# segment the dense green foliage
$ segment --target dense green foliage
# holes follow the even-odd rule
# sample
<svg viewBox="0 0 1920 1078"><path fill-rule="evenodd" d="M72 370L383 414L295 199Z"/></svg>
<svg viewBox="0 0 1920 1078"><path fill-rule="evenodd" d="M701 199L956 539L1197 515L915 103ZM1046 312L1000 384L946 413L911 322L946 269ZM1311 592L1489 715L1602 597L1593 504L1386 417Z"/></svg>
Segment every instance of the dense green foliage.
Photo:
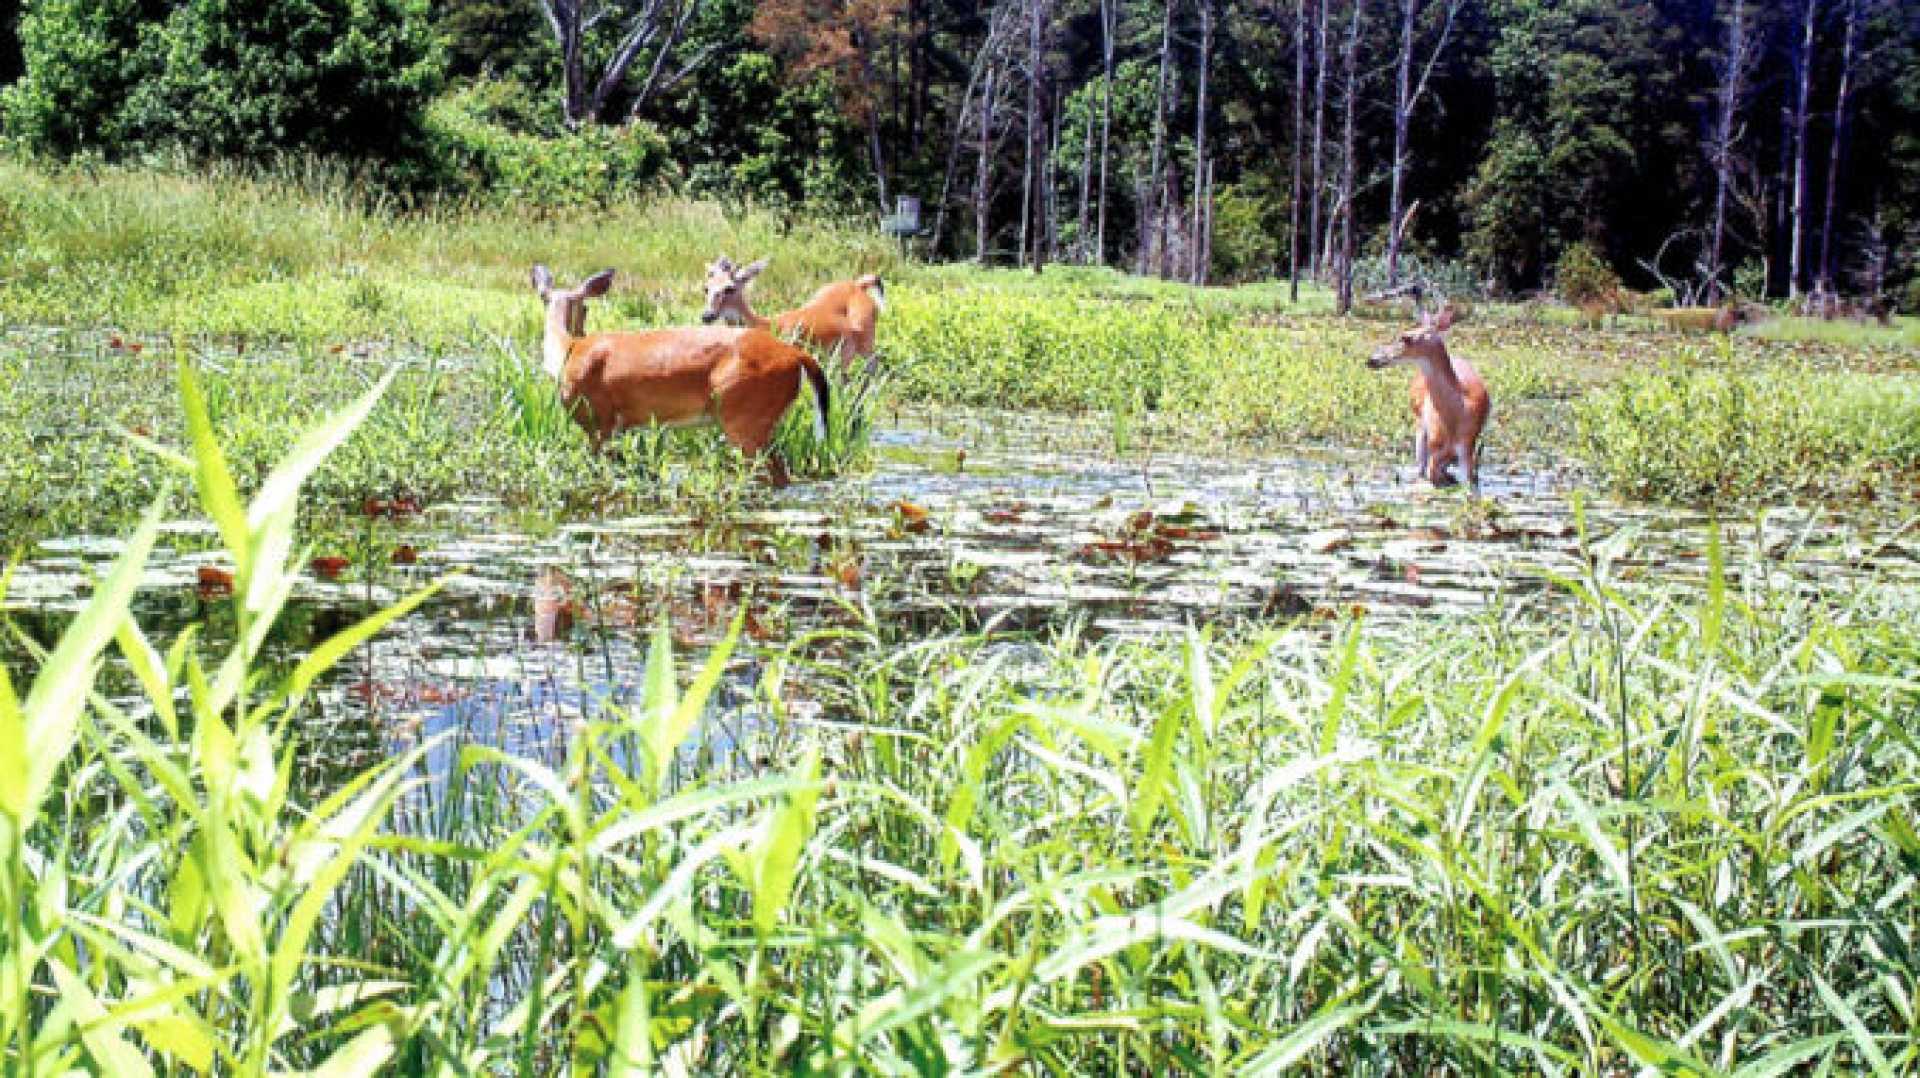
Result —
<svg viewBox="0 0 1920 1078"><path fill-rule="evenodd" d="M21 28L27 74L6 92L8 129L36 148L53 151L185 148L198 154L260 160L280 151L307 150L354 159L391 160L410 150L421 112L439 85L442 68L424 0L45 0L29 4Z"/></svg>

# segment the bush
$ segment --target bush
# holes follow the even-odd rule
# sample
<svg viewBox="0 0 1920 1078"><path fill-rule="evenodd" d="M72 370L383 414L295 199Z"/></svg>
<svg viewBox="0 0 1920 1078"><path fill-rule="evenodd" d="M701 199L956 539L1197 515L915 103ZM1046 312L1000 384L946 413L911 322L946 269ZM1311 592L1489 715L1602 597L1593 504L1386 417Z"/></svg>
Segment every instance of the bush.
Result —
<svg viewBox="0 0 1920 1078"><path fill-rule="evenodd" d="M6 93L8 130L35 149L65 155L91 146L113 154L180 146L201 155L259 157L281 149L393 161L412 148L420 114L438 86L443 62L430 28L425 0L44 0L29 9L20 29L26 75Z"/></svg>
<svg viewBox="0 0 1920 1078"><path fill-rule="evenodd" d="M1555 276L1556 291L1562 301L1573 306L1584 306L1606 302L1618 294L1622 282L1589 243L1578 242L1569 246L1561 255L1556 265Z"/></svg>
<svg viewBox="0 0 1920 1078"><path fill-rule="evenodd" d="M433 186L449 192L487 195L502 201L548 206L576 206L600 203L641 192L660 179L669 161L666 141L652 125L637 123L621 127L589 126L575 132L529 133L514 126L527 120L524 103L532 98L531 92L510 82L482 82L438 99L426 112L426 149Z"/></svg>
<svg viewBox="0 0 1920 1078"><path fill-rule="evenodd" d="M1910 468L1920 462L1920 395L1887 380L1857 375L1810 375L1803 371L1760 374L1670 369L1630 375L1578 404L1576 453L1615 491L1636 498L1679 503L1734 499L1776 500L1789 494L1851 494L1880 470Z"/></svg>
<svg viewBox="0 0 1920 1078"><path fill-rule="evenodd" d="M1234 283L1279 276L1283 273L1288 251L1283 243L1287 230L1287 204L1283 193L1276 191L1270 183L1256 182L1225 186L1216 193L1212 211L1211 270L1221 283Z"/></svg>

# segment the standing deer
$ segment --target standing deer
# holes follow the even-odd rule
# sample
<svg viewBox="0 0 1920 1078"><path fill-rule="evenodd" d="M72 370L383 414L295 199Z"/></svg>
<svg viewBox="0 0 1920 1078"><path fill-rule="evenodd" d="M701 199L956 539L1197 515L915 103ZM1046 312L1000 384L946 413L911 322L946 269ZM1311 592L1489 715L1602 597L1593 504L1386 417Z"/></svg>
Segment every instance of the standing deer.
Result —
<svg viewBox="0 0 1920 1078"><path fill-rule="evenodd" d="M724 327L664 329L644 332L584 334L586 301L604 296L612 284L613 270L601 271L573 289L557 289L546 266L535 265L531 283L546 307L542 366L558 383L562 403L587 432L597 453L620 431L647 425L685 426L717 421L728 441L751 459L766 451L779 420L798 397L803 373L814 393L816 430L824 437L829 408L829 384L812 355L762 330ZM778 487L787 483L786 467L776 454L764 457L771 481Z"/></svg>
<svg viewBox="0 0 1920 1078"><path fill-rule="evenodd" d="M1443 336L1456 319L1452 306L1446 306L1434 315L1424 315L1420 325L1401 333L1395 341L1376 350L1366 362L1370 370L1394 366L1413 366L1417 368L1409 394L1415 421L1415 469L1437 487L1451 485L1455 480L1449 473L1449 466L1456 463L1466 484L1478 491L1477 442L1492 409L1485 381L1468 361L1450 355Z"/></svg>
<svg viewBox="0 0 1920 1078"><path fill-rule="evenodd" d="M708 269L705 286L707 301L702 316L702 323L720 322L774 331L785 337L798 337L822 349L838 353L843 362L853 357L869 357L874 353L877 319L885 308L885 289L878 274L824 285L804 306L778 314L770 320L754 313L746 296L748 285L768 266L765 258L738 268L723 254Z"/></svg>

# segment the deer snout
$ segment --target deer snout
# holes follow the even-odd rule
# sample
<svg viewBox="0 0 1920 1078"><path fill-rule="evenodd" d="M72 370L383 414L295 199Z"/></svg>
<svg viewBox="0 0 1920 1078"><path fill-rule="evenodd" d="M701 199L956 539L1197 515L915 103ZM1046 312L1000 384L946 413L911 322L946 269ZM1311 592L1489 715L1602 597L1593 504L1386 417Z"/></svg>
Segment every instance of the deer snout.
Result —
<svg viewBox="0 0 1920 1078"><path fill-rule="evenodd" d="M710 309L703 312L701 316L701 322L704 324L711 324L717 320L719 316L718 312Z"/></svg>
<svg viewBox="0 0 1920 1078"><path fill-rule="evenodd" d="M1396 356L1390 350L1380 349L1372 353L1366 361L1367 368L1377 370L1393 365Z"/></svg>

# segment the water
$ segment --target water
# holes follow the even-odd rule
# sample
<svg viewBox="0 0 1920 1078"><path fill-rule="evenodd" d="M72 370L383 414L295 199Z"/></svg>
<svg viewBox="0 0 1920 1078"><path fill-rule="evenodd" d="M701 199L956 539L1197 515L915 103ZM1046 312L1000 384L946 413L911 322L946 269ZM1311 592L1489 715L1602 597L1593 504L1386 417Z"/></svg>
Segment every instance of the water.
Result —
<svg viewBox="0 0 1920 1078"><path fill-rule="evenodd" d="M948 631L1036 632L1075 623L1088 635L1154 636L1209 622L1316 622L1361 611L1382 632L1414 616L1490 610L1550 618L1566 599L1549 577L1581 575L1587 551L1614 552L1621 576L1684 583L1705 580L1708 516L1583 499L1589 542L1581 546L1569 479L1551 467L1487 461L1482 502L1412 482L1410 460L1328 448L1269 458L1158 451L1114 457L1085 429L1033 417L971 415L905 424L879 437L877 469L853 480L798 485L718 522L672 513L570 522L530 535L497 503L454 503L378 524L381 552L404 544L410 558L348 565L337 581L309 571L270 647L289 663L319 640L429 581L446 578L444 594L348 660L324 688L303 738L328 745L328 767L365 763L396 745L441 732L552 762L581 718L638 706L651 628L666 619L681 657L693 663L740 617L747 640L730 669L719 710L751 726L765 650L823 630L845 630L878 647ZM1787 592L1920 586L1920 537L1911 520L1778 508L1725 527L1731 584ZM204 575L219 570L211 528L186 522L170 528L148 569L136 610L150 636L162 642L196 620L220 640L227 601ZM48 642L121 547L113 538L78 536L42 543L17 570L5 603L28 633ZM748 769L742 737L709 727L690 750ZM819 719L817 704L795 704L800 721Z"/></svg>

